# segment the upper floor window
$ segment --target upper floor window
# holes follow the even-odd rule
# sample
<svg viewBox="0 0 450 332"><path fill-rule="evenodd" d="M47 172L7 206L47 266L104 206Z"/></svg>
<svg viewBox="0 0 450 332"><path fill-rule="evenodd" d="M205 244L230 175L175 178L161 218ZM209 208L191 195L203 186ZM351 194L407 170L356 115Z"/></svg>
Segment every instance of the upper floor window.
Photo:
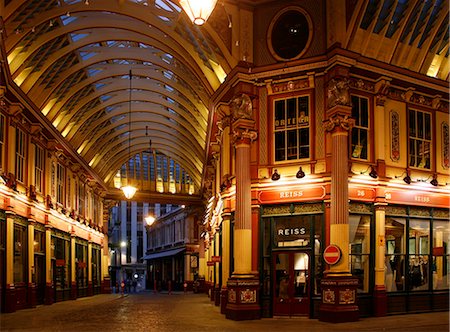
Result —
<svg viewBox="0 0 450 332"><path fill-rule="evenodd" d="M24 182L25 158L25 134L20 128L16 128L16 154L15 173L17 181Z"/></svg>
<svg viewBox="0 0 450 332"><path fill-rule="evenodd" d="M0 115L0 169L3 169L4 167L3 163L4 163L3 159L3 155L5 142L5 116L1 114Z"/></svg>
<svg viewBox="0 0 450 332"><path fill-rule="evenodd" d="M431 147L432 130L431 125L431 114L429 113L416 110L409 110L409 166L421 168L430 169Z"/></svg>
<svg viewBox="0 0 450 332"><path fill-rule="evenodd" d="M57 187L57 202L63 204L64 204L64 186L65 172L64 167L60 164L58 162L57 167L57 177L56 181Z"/></svg>
<svg viewBox="0 0 450 332"><path fill-rule="evenodd" d="M283 161L301 159L310 157L310 123L309 119L310 109L309 96L302 96L298 97L276 100L275 102L274 117L275 161Z"/></svg>
<svg viewBox="0 0 450 332"><path fill-rule="evenodd" d="M84 216L85 214L85 184L80 182L78 188L78 211L79 215Z"/></svg>
<svg viewBox="0 0 450 332"><path fill-rule="evenodd" d="M42 192L43 188L44 172L44 150L40 147L37 145L35 145L35 187L37 192Z"/></svg>
<svg viewBox="0 0 450 332"><path fill-rule="evenodd" d="M351 143L351 158L363 159L368 160L368 144L369 122L369 112L368 99L362 97L351 95L352 103L352 117L355 121L353 128L352 126Z"/></svg>

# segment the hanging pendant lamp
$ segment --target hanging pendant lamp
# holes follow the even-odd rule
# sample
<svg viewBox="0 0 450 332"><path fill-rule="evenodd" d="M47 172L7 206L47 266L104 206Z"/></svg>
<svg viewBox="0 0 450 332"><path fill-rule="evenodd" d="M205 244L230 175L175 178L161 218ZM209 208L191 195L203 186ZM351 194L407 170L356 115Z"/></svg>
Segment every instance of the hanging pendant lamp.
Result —
<svg viewBox="0 0 450 332"><path fill-rule="evenodd" d="M216 4L217 0L180 0L179 2L181 6L186 13L194 24L199 25L203 25L206 21L212 12Z"/></svg>
<svg viewBox="0 0 450 332"><path fill-rule="evenodd" d="M128 149L128 153L129 157L128 162L131 158L131 104L132 78L132 74L130 69L129 74L129 126L129 130ZM131 185L130 184L130 172L127 173L129 173L127 177L127 185L121 188L122 192L123 191L124 195L127 199L131 199L133 197L137 190L137 188Z"/></svg>

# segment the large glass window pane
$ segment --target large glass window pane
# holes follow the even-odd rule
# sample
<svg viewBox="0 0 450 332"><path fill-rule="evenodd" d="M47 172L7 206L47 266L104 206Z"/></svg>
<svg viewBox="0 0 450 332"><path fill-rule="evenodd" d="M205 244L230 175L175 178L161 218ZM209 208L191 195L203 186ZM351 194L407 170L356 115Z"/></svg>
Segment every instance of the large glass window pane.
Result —
<svg viewBox="0 0 450 332"><path fill-rule="evenodd" d="M433 221L433 236L432 255L433 253L432 262L432 277L433 289L439 290L440 289L449 289L449 279L450 269L449 250L450 234L449 221Z"/></svg>
<svg viewBox="0 0 450 332"><path fill-rule="evenodd" d="M285 132L276 132L275 135L275 161L280 161L285 160Z"/></svg>
<svg viewBox="0 0 450 332"><path fill-rule="evenodd" d="M298 147L297 140L297 131L295 130L291 130L287 132L288 141L288 145L287 150L288 148L288 153L287 158L288 160L297 159L297 145Z"/></svg>
<svg viewBox="0 0 450 332"><path fill-rule="evenodd" d="M370 260L370 216L366 215L350 215L349 220L349 229L350 233L349 235L351 251L350 256L351 271L353 276L357 277L359 282L358 287L359 292L369 292Z"/></svg>
<svg viewBox="0 0 450 332"><path fill-rule="evenodd" d="M323 266L322 264L323 260L321 255L322 245L322 216L318 215L313 217L313 221L315 230L314 239L314 285L312 285L313 289L313 293L316 295L321 295L320 281L323 275Z"/></svg>
<svg viewBox="0 0 450 332"><path fill-rule="evenodd" d="M429 238L430 228L429 230L430 220L411 219L409 223L409 285L411 290L427 290L429 285L429 271L430 267L429 262Z"/></svg>
<svg viewBox="0 0 450 332"><path fill-rule="evenodd" d="M352 96L352 117L356 123L352 129L351 142L351 157L361 159L367 159L368 140L367 140L369 128L369 115L368 100L369 99L357 96Z"/></svg>
<svg viewBox="0 0 450 332"><path fill-rule="evenodd" d="M410 166L421 168L430 169L431 167L431 140L432 136L431 115L428 113L415 110L410 110L409 113L409 156Z"/></svg>
<svg viewBox="0 0 450 332"><path fill-rule="evenodd" d="M276 100L274 104L274 125L275 147L275 161L295 160L301 158L309 158L309 151L310 147L309 136L309 96L301 96L303 97L292 98L280 100Z"/></svg>
<svg viewBox="0 0 450 332"><path fill-rule="evenodd" d="M15 224L14 227L14 278L14 283L21 283L27 281L26 271L27 271L26 267L27 259L27 236L26 227L19 225Z"/></svg>
<svg viewBox="0 0 450 332"><path fill-rule="evenodd" d="M385 224L386 249L385 282L385 287L388 292L403 291L405 290L405 262L406 242L405 244L406 221L404 218L394 217L386 217Z"/></svg>

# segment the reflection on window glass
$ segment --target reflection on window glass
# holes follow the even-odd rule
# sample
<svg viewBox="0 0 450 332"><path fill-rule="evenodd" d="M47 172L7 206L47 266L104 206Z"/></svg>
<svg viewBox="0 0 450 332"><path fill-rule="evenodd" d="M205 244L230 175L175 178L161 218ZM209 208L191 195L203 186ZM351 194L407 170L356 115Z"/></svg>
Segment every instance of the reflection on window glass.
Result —
<svg viewBox="0 0 450 332"><path fill-rule="evenodd" d="M427 290L429 286L429 248L428 250L429 242L429 220L424 220L410 219L409 224L409 280L410 290Z"/></svg>
<svg viewBox="0 0 450 332"><path fill-rule="evenodd" d="M450 271L449 250L450 235L449 222L447 221L433 221L433 238L432 255L433 253L432 262L432 279L433 289L439 290L440 289L449 289L449 275Z"/></svg>
<svg viewBox="0 0 450 332"><path fill-rule="evenodd" d="M351 251L350 256L351 271L352 275L358 278L358 292L368 292L369 290L370 261L369 257L370 253L370 216L366 215L350 215L349 220L349 227L350 235L349 235Z"/></svg>
<svg viewBox="0 0 450 332"><path fill-rule="evenodd" d="M385 272L385 287L388 292L392 292L405 290L405 258L406 244L405 242L406 220L403 218L386 217L385 224L386 249Z"/></svg>

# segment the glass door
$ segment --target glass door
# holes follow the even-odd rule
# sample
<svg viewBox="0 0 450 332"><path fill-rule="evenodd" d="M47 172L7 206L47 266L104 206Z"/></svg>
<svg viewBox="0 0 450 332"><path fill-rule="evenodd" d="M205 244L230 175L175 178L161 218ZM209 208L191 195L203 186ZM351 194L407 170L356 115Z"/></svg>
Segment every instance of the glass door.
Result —
<svg viewBox="0 0 450 332"><path fill-rule="evenodd" d="M274 282L273 287L274 291L273 304L273 314L276 316L296 316L309 315L309 281L310 255L306 252L277 252L273 254L274 265Z"/></svg>

